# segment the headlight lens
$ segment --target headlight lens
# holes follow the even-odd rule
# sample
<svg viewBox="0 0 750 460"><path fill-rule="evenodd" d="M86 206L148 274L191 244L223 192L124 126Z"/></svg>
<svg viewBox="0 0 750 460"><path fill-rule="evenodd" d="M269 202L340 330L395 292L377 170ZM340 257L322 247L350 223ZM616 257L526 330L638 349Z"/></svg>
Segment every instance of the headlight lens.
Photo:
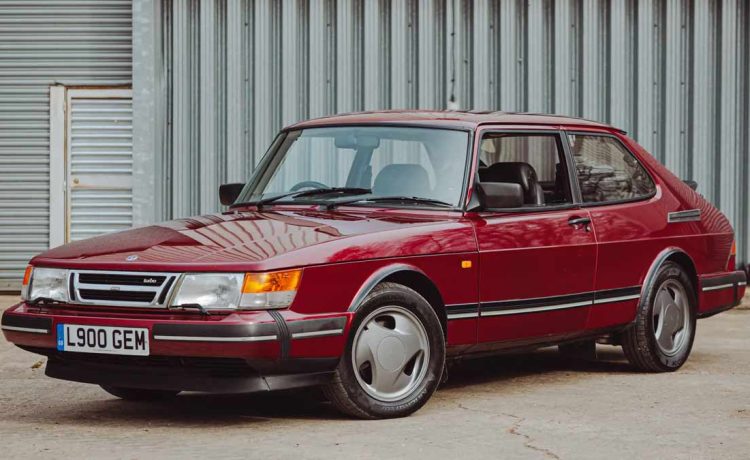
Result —
<svg viewBox="0 0 750 460"><path fill-rule="evenodd" d="M215 274L185 274L175 297L172 302L172 306L178 307L182 305L197 304L206 309L236 309L239 305L244 274L229 273L225 274Z"/></svg>
<svg viewBox="0 0 750 460"><path fill-rule="evenodd" d="M171 303L172 307L196 304L206 309L275 309L289 307L294 299L301 276L302 270L290 270L284 271L263 273L185 274Z"/></svg>
<svg viewBox="0 0 750 460"><path fill-rule="evenodd" d="M63 269L57 269L37 267L33 269L33 273L29 273L30 281L30 287L28 286L24 289L28 294L25 300L35 300L41 298L45 298L66 303L69 299L68 290L68 271Z"/></svg>

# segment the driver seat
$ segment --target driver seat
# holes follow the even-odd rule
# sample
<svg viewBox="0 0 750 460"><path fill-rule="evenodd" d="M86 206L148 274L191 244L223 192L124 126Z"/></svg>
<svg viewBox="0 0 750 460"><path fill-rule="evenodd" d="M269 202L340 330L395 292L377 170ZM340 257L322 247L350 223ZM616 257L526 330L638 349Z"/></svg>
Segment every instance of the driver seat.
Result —
<svg viewBox="0 0 750 460"><path fill-rule="evenodd" d="M544 191L538 181L535 169L530 164L523 162L500 162L493 164L487 168L479 170L480 180L483 182L503 182L520 184L524 195L524 204L537 205L545 205Z"/></svg>
<svg viewBox="0 0 750 460"><path fill-rule="evenodd" d="M428 172L425 168L417 164L391 164L382 168L375 178L373 186L373 194L379 196L394 196L423 197L429 195L430 188Z"/></svg>

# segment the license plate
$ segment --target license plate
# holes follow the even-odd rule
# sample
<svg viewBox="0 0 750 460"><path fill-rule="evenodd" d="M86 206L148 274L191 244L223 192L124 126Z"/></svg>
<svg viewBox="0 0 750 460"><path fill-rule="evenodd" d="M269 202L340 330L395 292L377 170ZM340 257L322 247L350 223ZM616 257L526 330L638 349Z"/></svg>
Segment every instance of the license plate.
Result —
<svg viewBox="0 0 750 460"><path fill-rule="evenodd" d="M145 356L149 355L149 334L147 328L135 328L63 324L57 324L57 349L61 351L127 355L136 355Z"/></svg>

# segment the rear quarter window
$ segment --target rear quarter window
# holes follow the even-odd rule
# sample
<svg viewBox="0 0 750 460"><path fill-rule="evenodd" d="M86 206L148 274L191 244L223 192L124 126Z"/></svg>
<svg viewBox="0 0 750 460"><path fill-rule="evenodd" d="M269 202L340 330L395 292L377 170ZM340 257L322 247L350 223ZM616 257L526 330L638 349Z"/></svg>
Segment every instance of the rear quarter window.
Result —
<svg viewBox="0 0 750 460"><path fill-rule="evenodd" d="M624 147L619 140L610 136L597 135L569 134L569 140L576 168L577 177L582 197L583 203L601 203L623 201L649 197L655 193L655 184L645 169L638 161L635 156Z"/></svg>

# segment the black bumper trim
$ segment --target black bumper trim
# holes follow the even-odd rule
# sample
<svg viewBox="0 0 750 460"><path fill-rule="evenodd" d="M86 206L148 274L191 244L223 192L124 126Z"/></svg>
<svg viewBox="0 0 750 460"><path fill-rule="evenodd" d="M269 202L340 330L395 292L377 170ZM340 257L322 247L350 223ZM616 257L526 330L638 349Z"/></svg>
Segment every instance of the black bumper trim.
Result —
<svg viewBox="0 0 750 460"><path fill-rule="evenodd" d="M347 317L337 317L307 320L287 321L286 324L292 339L297 339L319 337L343 334L347 321Z"/></svg>
<svg viewBox="0 0 750 460"><path fill-rule="evenodd" d="M179 324L175 323L165 324L154 324L152 331L155 339L170 340L192 339L201 340L221 339L242 341L244 338L251 342L253 338L263 339L272 337L275 341L277 334L277 326L275 322L267 323L245 324L224 325L226 324Z"/></svg>
<svg viewBox="0 0 750 460"><path fill-rule="evenodd" d="M747 277L744 271L739 270L737 271L733 271L721 276L701 279L701 286L702 290L713 287L728 285L735 285L740 283L744 283L747 281Z"/></svg>
<svg viewBox="0 0 750 460"><path fill-rule="evenodd" d="M51 318L43 317L21 315L17 315L10 313L3 313L1 322L3 329L10 330L15 330L24 332L51 333L53 322Z"/></svg>
<svg viewBox="0 0 750 460"><path fill-rule="evenodd" d="M295 374L253 374L227 377L218 377L203 373L182 369L167 369L74 362L53 357L48 360L45 372L47 376L59 379L93 384L118 386L122 387L179 391L194 391L216 393L247 393L280 390L317 385L329 382L333 374L328 370Z"/></svg>

